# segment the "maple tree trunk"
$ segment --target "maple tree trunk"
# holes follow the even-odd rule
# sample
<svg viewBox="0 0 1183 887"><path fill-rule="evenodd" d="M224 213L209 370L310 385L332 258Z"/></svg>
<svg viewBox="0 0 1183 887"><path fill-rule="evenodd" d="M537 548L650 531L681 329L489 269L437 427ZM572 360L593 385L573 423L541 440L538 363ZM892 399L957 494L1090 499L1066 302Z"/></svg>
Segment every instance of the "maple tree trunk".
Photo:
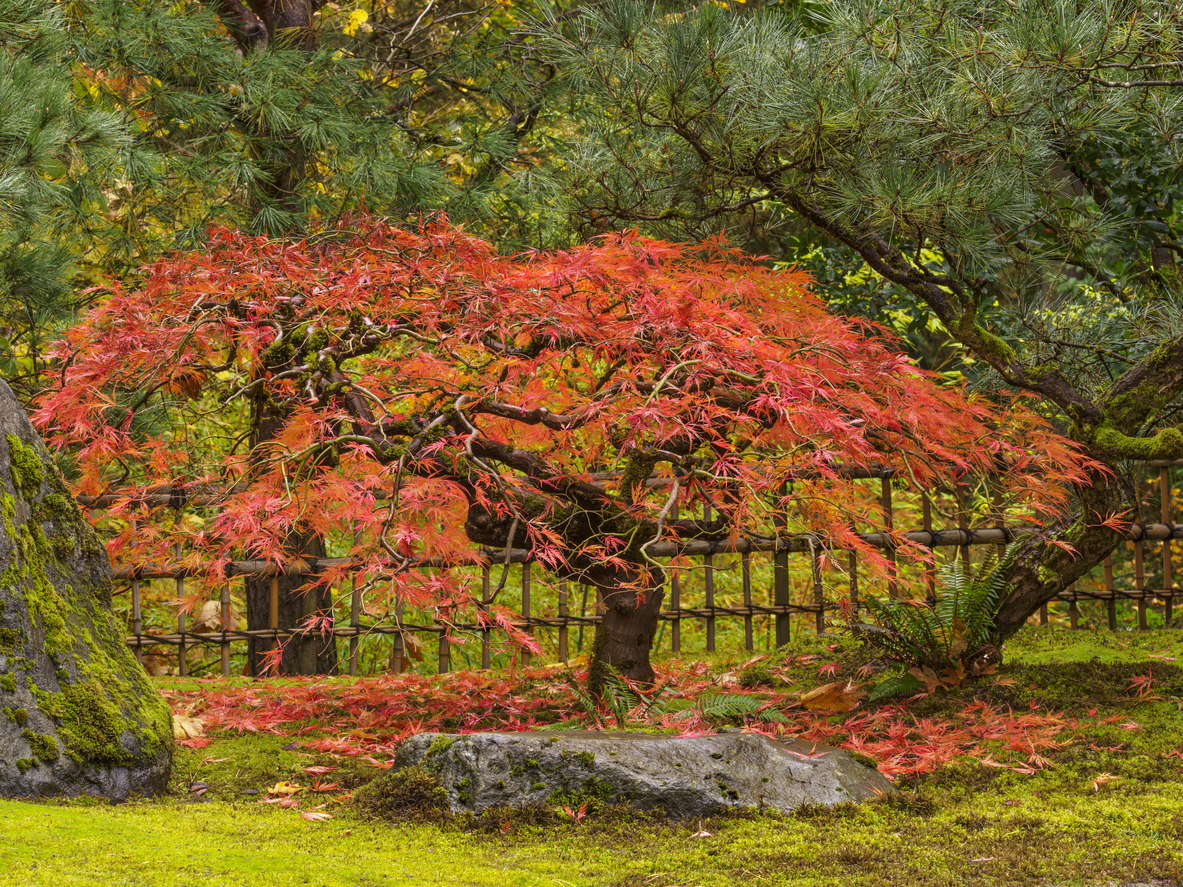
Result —
<svg viewBox="0 0 1183 887"><path fill-rule="evenodd" d="M639 593L636 589L611 586L597 586L599 605L602 615L601 621L597 624L591 652L588 682L588 690L597 698L602 694L606 677L612 673L646 684L654 682L655 674L650 662L650 656L664 598L664 588L653 581L648 590Z"/></svg>
<svg viewBox="0 0 1183 887"><path fill-rule="evenodd" d="M335 638L330 634L294 638L285 645L277 674L288 675L337 674L338 664ZM310 614L331 612L332 589L320 587L314 590L297 591L308 578L303 576L279 576L278 628L293 628L301 625ZM248 577L246 582L247 622L250 630L270 629L270 577ZM248 647L248 668L250 675L262 674L263 656L275 646L270 640L251 638ZM291 542L291 552L305 556L322 557L326 554L323 539L313 534L305 534Z"/></svg>
<svg viewBox="0 0 1183 887"><path fill-rule="evenodd" d="M331 674L337 672L337 656L334 636L330 634L291 639L284 648L279 669L272 674L284 675L303 674ZM331 589L321 588L317 591L297 591L307 580L307 576L279 576L278 629L296 629L313 613L331 613ZM264 394L255 397L252 402L252 417L251 451L257 459L266 442L274 439L287 420L287 410ZM246 583L246 610L248 630L263 630L271 628L270 577L248 577ZM297 532L287 539L284 548L289 558L308 557L324 557L326 552L323 538L310 532ZM248 648L248 673L258 677L262 672L263 656L275 646L271 640L251 638Z"/></svg>

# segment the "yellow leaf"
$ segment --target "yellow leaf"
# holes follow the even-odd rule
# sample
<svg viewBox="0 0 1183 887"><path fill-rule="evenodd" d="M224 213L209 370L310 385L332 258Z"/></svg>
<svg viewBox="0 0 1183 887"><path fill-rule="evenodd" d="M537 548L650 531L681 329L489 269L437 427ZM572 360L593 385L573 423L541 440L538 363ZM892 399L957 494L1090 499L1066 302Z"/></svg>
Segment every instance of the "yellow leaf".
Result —
<svg viewBox="0 0 1183 887"><path fill-rule="evenodd" d="M174 739L179 740L198 738L204 736L204 722L199 718L194 718L182 715L173 715L173 731Z"/></svg>
<svg viewBox="0 0 1183 887"><path fill-rule="evenodd" d="M822 709L837 712L851 711L867 694L859 691L859 686L849 681L844 682L840 681L826 684L802 694L799 698L800 704L805 708L811 710Z"/></svg>
<svg viewBox="0 0 1183 887"><path fill-rule="evenodd" d="M276 782L275 785L267 789L267 793L273 795L287 795L289 796L302 791L302 787L286 781Z"/></svg>
<svg viewBox="0 0 1183 887"><path fill-rule="evenodd" d="M956 659L960 657L968 648L967 629L965 625L960 619L954 618L952 625L952 636L949 646L949 651L950 657Z"/></svg>

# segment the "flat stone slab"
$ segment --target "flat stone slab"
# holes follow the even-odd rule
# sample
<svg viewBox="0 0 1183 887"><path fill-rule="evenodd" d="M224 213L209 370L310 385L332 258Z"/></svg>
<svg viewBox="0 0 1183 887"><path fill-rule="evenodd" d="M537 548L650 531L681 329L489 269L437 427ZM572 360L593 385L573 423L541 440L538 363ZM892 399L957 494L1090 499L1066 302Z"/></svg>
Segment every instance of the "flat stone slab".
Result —
<svg viewBox="0 0 1183 887"><path fill-rule="evenodd" d="M692 738L663 734L581 731L533 731L516 733L420 734L407 740L396 755L395 768L422 765L434 773L447 793L452 812L474 811L501 806L519 807L543 803L579 804L582 799L593 797L646 810L661 809L674 818L694 818L716 814L732 808L763 807L789 813L803 805L832 805L870 800L897 792L887 778L840 749L796 740L777 741L760 734L733 732Z"/></svg>

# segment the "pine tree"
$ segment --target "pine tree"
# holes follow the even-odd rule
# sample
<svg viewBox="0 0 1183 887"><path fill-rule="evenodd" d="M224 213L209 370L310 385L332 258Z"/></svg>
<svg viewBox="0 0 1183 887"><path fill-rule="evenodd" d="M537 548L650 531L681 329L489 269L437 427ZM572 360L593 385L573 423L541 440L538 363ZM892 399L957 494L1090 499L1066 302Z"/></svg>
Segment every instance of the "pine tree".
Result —
<svg viewBox="0 0 1183 887"><path fill-rule="evenodd" d="M75 231L77 220L102 202L103 170L109 168L127 142L122 126L113 115L79 108L65 64L69 39L58 7L48 0L0 0L0 331L0 373L26 398L44 368L43 352L53 321L69 314L76 305L70 271L82 245Z"/></svg>
<svg viewBox="0 0 1183 887"><path fill-rule="evenodd" d="M737 13L711 4L681 15L665 15L622 0L586 12L571 36L551 23L550 54L586 99L583 149L573 159L570 191L576 217L587 231L626 223L687 237L747 219L758 226L780 218L811 241L842 245L850 273L863 269L885 281L963 348L981 385L1036 394L1065 431L1106 467L1078 489L1079 510L1054 543L1033 542L1020 551L996 627L1003 638L1109 554L1121 539L1118 516L1137 506L1125 460L1183 458L1183 299L1176 265L1183 246L1178 206L1183 194L1183 9L1168 0L1007 0L843 0L809 16Z"/></svg>

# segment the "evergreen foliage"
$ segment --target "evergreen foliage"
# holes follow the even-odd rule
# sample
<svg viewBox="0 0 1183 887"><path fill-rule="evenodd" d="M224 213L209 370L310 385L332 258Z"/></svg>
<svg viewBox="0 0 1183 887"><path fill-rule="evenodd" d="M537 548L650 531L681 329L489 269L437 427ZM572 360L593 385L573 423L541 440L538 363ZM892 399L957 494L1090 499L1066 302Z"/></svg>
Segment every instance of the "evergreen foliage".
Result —
<svg viewBox="0 0 1183 887"><path fill-rule="evenodd" d="M192 1L167 6L138 0L101 0L75 9L75 50L88 103L124 116L133 138L123 177L106 219L95 219L87 234L100 253L98 265L114 271L167 249L197 245L213 222L277 236L364 205L404 215L438 204L439 171L433 164L416 161L407 136L383 117L385 95L349 51L351 37L327 29L312 52L277 42L243 53L208 8Z"/></svg>
<svg viewBox="0 0 1183 887"><path fill-rule="evenodd" d="M113 114L79 108L66 64L69 37L59 7L48 0L0 0L0 153L0 374L20 391L42 370L42 352L51 323L74 307L70 269L80 245L75 226L102 200L103 174L126 144L123 128Z"/></svg>
<svg viewBox="0 0 1183 887"><path fill-rule="evenodd" d="M910 332L948 338L962 349L964 370L985 387L1033 393L1067 433L1107 466L1079 490L1079 510L1053 543L1032 540L1016 559L1013 587L999 613L1001 634L1013 633L1036 609L1097 565L1122 538L1121 516L1137 508L1125 460L1183 459L1183 300L1177 262L1183 251L1183 138L1183 10L1171 0L1017 0L998 5L969 0L848 0L806 17L770 9L750 15L710 3L678 15L615 0L585 12L572 33L549 21L549 53L585 100L582 149L572 158L572 217L587 233L630 223L684 238L743 222L770 246L788 245L786 258L842 265L828 278L848 285L846 308L883 308L867 281L883 281Z"/></svg>

